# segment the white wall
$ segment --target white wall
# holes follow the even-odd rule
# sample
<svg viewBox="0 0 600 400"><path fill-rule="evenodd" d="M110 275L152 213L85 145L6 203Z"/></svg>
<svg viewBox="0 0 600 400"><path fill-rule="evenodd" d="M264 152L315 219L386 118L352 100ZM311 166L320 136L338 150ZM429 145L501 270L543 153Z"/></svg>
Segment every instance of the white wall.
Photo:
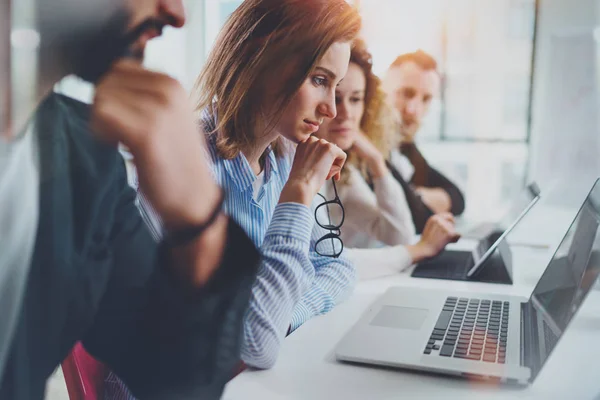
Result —
<svg viewBox="0 0 600 400"><path fill-rule="evenodd" d="M186 89L191 89L204 63L206 51L205 40L205 6L206 0L185 0L186 18L186 24L182 29L165 28L162 37L152 40L147 47L144 64L149 68L169 74L179 80Z"/></svg>
<svg viewBox="0 0 600 400"><path fill-rule="evenodd" d="M594 46L592 32L596 26L600 25L600 0L539 0L539 9L533 94L530 178L538 180L542 190L554 190L567 184L575 184L589 188L591 180L600 174L600 133L598 121L598 91L596 85L596 78L598 66L594 61ZM573 101L574 90L587 91L579 100ZM588 158L584 167L582 157Z"/></svg>

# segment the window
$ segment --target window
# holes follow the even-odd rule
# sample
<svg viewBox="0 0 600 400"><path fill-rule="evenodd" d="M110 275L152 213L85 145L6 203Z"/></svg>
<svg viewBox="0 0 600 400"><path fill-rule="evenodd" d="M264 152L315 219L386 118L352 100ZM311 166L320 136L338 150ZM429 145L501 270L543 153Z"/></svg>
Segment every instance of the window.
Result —
<svg viewBox="0 0 600 400"><path fill-rule="evenodd" d="M514 198L522 187L527 173L528 153L531 73L536 0L424 0L417 2L409 0L364 0L359 3L364 25L363 34L373 54L375 72L382 74L397 55L421 48L437 58L443 80L441 97L434 102L417 139L430 162L457 183L465 192L467 200L466 218L490 218L489 209L502 210Z"/></svg>
<svg viewBox="0 0 600 400"><path fill-rule="evenodd" d="M450 77L446 77L447 82L445 86L445 97L444 101L445 111L444 131L441 133L442 137L457 138L474 137L476 129L476 119L473 112L476 108L478 102L476 90L476 83L474 77L470 74L462 73L464 74L456 74Z"/></svg>
<svg viewBox="0 0 600 400"><path fill-rule="evenodd" d="M535 7L534 0L511 0L510 3L509 14L507 21L508 37L509 37L518 41L532 41L534 34L534 25L530 22L535 19Z"/></svg>
<svg viewBox="0 0 600 400"><path fill-rule="evenodd" d="M5 128L5 124L23 127L37 104L37 97L38 91L49 83L44 81L47 77L44 73L38 74L39 62L40 40L35 18L36 4L30 1L19 1L1 5L0 11L7 13L0 17L0 21L3 35L10 35L10 41L3 37L0 51L3 55L0 65L0 89L4 89L0 93L0 128Z"/></svg>
<svg viewBox="0 0 600 400"><path fill-rule="evenodd" d="M242 0L221 0L219 3L220 8L219 12L220 20L221 24L225 24L224 23L229 16L242 2Z"/></svg>
<svg viewBox="0 0 600 400"><path fill-rule="evenodd" d="M204 23L206 27L205 42L205 53L208 55L222 27L231 13L244 1L242 0L204 0Z"/></svg>
<svg viewBox="0 0 600 400"><path fill-rule="evenodd" d="M526 141L528 137L527 127L532 53L532 36L521 31L533 32L535 20L535 4L533 0L489 0L485 2L470 0L461 0L452 4L447 15L445 34L447 46L441 61L443 72L446 78L445 96L446 102L446 125L441 138L467 140ZM516 25L521 33L515 34ZM504 29L508 25L510 29Z"/></svg>

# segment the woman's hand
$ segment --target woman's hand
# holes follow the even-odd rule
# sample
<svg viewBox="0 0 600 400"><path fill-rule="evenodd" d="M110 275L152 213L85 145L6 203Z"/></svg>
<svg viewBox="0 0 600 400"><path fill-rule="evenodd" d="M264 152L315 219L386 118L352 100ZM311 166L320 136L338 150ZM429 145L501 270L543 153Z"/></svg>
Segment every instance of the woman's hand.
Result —
<svg viewBox="0 0 600 400"><path fill-rule="evenodd" d="M416 244L407 247L413 259L413 264L424 259L434 257L442 251L448 243L453 243L458 241L461 235L456 232L453 215L449 213L442 213L434 215L428 219L421 235L420 241Z"/></svg>
<svg viewBox="0 0 600 400"><path fill-rule="evenodd" d="M287 182L282 191L280 198L280 203L289 202L296 202L310 206L317 193L323 185L325 181L333 177L337 180L339 180L341 170L346 160L346 153L335 145L322 139L312 136L305 141L298 144L291 171Z"/></svg>
<svg viewBox="0 0 600 400"><path fill-rule="evenodd" d="M358 156L360 158L365 161L373 179L375 179L385 175L388 171L384 157L381 153L363 132L359 132L351 150L355 152Z"/></svg>

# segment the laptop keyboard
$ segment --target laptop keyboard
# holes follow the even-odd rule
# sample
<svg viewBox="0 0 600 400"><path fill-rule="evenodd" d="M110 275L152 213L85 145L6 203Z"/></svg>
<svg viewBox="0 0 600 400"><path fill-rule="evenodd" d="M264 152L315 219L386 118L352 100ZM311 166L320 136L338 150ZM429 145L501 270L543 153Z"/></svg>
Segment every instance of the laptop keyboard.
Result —
<svg viewBox="0 0 600 400"><path fill-rule="evenodd" d="M419 263L417 267L412 274L413 277L430 278L442 279L463 280L466 278L466 273L474 264L471 252L461 251L443 251L438 257Z"/></svg>
<svg viewBox="0 0 600 400"><path fill-rule="evenodd" d="M506 353L509 312L509 302L462 298L448 297L441 312L423 354L437 354L444 357L452 357L487 362L504 364L506 359Z"/></svg>

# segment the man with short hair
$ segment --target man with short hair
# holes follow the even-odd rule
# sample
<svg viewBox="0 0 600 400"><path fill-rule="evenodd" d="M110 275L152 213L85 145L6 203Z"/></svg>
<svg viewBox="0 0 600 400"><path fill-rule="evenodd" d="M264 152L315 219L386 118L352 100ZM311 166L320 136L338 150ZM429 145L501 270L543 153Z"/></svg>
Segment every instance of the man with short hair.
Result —
<svg viewBox="0 0 600 400"><path fill-rule="evenodd" d="M185 91L175 80L141 67L146 42L160 34L164 26L181 27L185 21L182 0L35 0L32 18L12 20L7 16L22 16L30 7L18 9L20 2L8 0L0 8L0 54L9 57L33 50L39 63L35 93L14 78L11 63L0 57L0 260L0 399L22 400L42 399L47 379L77 341L120 376L137 396L144 399L219 398L239 359L242 323L258 264L259 254L242 229L221 213L222 194L206 164L203 136L199 135ZM161 243L154 242L135 205L135 192L128 186L124 163L117 150L117 143L125 144L135 158L141 190L165 223L166 237ZM72 72L97 85L92 107L49 91L55 81ZM38 109L28 122L15 116L23 115L26 95Z"/></svg>
<svg viewBox="0 0 600 400"><path fill-rule="evenodd" d="M423 223L414 222L418 229L432 213L451 212L455 215L460 215L464 210L464 198L459 188L438 171L430 166L418 149L414 140L428 112L433 98L438 94L441 80L437 68L437 63L433 57L421 50L418 51L404 54L396 58L387 71L383 83L384 87L392 104L399 114L401 119L401 143L398 151L392 154L391 163L397 171L395 175L397 179L402 179L413 187L413 195L417 195L423 203L419 212L428 215L416 217ZM415 207L411 206L411 210L415 219Z"/></svg>

